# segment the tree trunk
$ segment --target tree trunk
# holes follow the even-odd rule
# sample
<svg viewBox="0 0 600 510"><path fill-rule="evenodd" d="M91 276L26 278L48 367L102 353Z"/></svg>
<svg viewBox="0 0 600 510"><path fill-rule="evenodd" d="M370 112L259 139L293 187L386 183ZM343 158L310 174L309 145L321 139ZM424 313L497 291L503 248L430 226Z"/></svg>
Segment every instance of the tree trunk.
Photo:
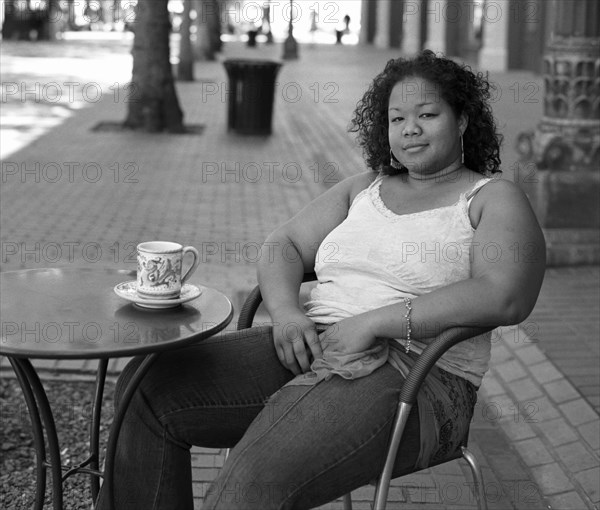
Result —
<svg viewBox="0 0 600 510"><path fill-rule="evenodd" d="M193 66L193 56L190 35L191 21L190 16L191 4L192 0L183 0L183 6L182 21L180 29L179 60L177 70L177 79L183 81L194 81Z"/></svg>
<svg viewBox="0 0 600 510"><path fill-rule="evenodd" d="M221 35L220 18L222 7L218 0L194 0L194 7L197 13L195 22L196 26L196 36L194 46L194 56L195 60L202 60L211 61L216 59L215 53L220 52L222 48L220 37Z"/></svg>
<svg viewBox="0 0 600 510"><path fill-rule="evenodd" d="M17 15L16 11L15 0L4 0L4 15L2 27L2 36L4 40L16 39L19 35L19 31Z"/></svg>
<svg viewBox="0 0 600 510"><path fill-rule="evenodd" d="M194 0L194 7L197 13L196 19L194 21L196 29L194 45L194 59L197 61L208 61L216 59L213 52L212 53L209 29L209 20L213 15L211 11L213 7L210 3L205 0Z"/></svg>
<svg viewBox="0 0 600 510"><path fill-rule="evenodd" d="M63 12L58 0L50 0L47 5L48 12L47 17L48 15L45 31L49 40L59 40L59 34L63 32L66 26L65 13Z"/></svg>
<svg viewBox="0 0 600 510"><path fill-rule="evenodd" d="M68 22L67 26L69 30L75 30L77 27L75 20L75 0L67 0L67 16Z"/></svg>
<svg viewBox="0 0 600 510"><path fill-rule="evenodd" d="M138 0L133 49L133 68L131 84L132 92L127 115L124 125L129 128L152 132L183 132L183 113L179 105L176 93L170 60L169 37L171 28L167 6L168 0Z"/></svg>
<svg viewBox="0 0 600 510"><path fill-rule="evenodd" d="M221 25L220 21L221 17L220 13L223 11L223 7L218 0L207 0L212 4L213 8L211 12L214 13L208 18L210 39L210 48L214 58L214 53L222 51L221 30Z"/></svg>

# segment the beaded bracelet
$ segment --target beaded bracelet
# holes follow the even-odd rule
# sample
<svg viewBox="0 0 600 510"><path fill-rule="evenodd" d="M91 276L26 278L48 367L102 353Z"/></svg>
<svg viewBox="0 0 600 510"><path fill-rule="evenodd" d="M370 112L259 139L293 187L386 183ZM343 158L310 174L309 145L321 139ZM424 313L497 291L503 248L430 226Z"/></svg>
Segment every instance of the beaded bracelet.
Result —
<svg viewBox="0 0 600 510"><path fill-rule="evenodd" d="M411 298L404 298L404 302L406 307L406 312L404 316L406 320L407 325L407 329L406 340L407 342L405 346L405 352L408 353L410 352L411 338L411 314L412 310L411 303Z"/></svg>

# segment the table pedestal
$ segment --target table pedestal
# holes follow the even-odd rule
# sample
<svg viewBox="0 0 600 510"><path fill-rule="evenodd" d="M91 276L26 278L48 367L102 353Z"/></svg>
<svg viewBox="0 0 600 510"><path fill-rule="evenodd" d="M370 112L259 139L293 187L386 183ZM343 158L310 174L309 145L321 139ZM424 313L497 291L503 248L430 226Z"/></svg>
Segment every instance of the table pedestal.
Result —
<svg viewBox="0 0 600 510"><path fill-rule="evenodd" d="M50 470L52 477L52 502L55 509L63 509L63 483L70 476L81 473L90 475L92 497L95 502L99 494L100 478L104 478L105 488L108 492L110 506L114 508L113 495L113 471L118 437L128 405L142 379L159 353L154 353L146 356L139 366L125 389L118 409L115 414L107 447L104 471L100 470L100 453L99 449L101 411L108 363L107 359L99 360L97 372L90 430L89 456L76 466L63 466L61 461L59 440L52 411L43 385L30 360L8 357L23 392L31 419L36 455L36 492L34 510L42 510L47 484L46 470ZM48 448L49 461L46 457L46 447Z"/></svg>

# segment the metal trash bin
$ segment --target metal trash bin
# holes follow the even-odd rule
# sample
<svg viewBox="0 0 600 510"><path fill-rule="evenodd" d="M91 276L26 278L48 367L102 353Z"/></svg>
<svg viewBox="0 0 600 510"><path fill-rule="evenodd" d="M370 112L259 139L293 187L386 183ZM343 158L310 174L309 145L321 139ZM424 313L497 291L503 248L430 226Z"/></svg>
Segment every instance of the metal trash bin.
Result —
<svg viewBox="0 0 600 510"><path fill-rule="evenodd" d="M256 39L258 34L258 30L249 30L247 35L248 35L247 47L256 47L257 43L256 44Z"/></svg>
<svg viewBox="0 0 600 510"><path fill-rule="evenodd" d="M229 77L228 112L228 129L241 134L248 134L267 135L271 134L271 128L275 90L275 79L282 64L274 61L243 59L228 59L223 63Z"/></svg>

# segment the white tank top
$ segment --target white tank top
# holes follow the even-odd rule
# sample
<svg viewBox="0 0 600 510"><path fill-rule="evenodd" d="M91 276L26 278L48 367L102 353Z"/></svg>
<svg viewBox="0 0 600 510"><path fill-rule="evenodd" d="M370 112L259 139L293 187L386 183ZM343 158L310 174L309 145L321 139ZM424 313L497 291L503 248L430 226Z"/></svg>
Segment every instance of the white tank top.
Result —
<svg viewBox="0 0 600 510"><path fill-rule="evenodd" d="M359 193L352 202L347 218L324 238L317 252L315 267L318 282L305 306L308 317L320 324L330 324L347 317L399 302L405 297L415 297L471 277L470 247L474 232L469 217L470 200L480 188L492 179L487 177L479 180L469 192L462 193L455 204L415 213L399 215L387 208L381 199L379 191L383 176L378 176L369 187ZM465 378L478 386L489 365L491 346L489 333L454 346L436 363L440 368ZM403 338L390 343L390 359L394 361L405 342ZM426 345L412 339L410 350L420 354Z"/></svg>

